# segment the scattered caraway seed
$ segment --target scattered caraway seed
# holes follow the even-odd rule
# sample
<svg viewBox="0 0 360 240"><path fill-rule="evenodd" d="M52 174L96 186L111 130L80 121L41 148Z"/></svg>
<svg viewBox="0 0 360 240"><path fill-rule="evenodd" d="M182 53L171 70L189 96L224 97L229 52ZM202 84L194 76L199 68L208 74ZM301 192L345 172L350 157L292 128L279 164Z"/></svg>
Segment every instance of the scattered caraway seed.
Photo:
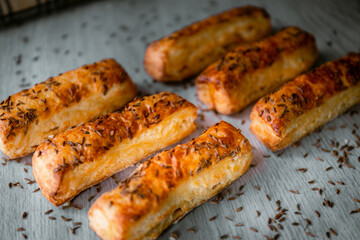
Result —
<svg viewBox="0 0 360 240"><path fill-rule="evenodd" d="M48 218L51 220L56 220L56 218L51 216Z"/></svg>
<svg viewBox="0 0 360 240"><path fill-rule="evenodd" d="M216 219L217 217L218 216L214 216L210 218L209 221L212 221Z"/></svg>
<svg viewBox="0 0 360 240"><path fill-rule="evenodd" d="M239 212L242 211L243 207L238 207L240 208L235 209L235 212Z"/></svg>
<svg viewBox="0 0 360 240"><path fill-rule="evenodd" d="M220 239L225 239L229 237L226 233L225 235L220 236Z"/></svg>
<svg viewBox="0 0 360 240"><path fill-rule="evenodd" d="M72 223L74 226L78 226L83 224L80 222L74 222Z"/></svg>
<svg viewBox="0 0 360 240"><path fill-rule="evenodd" d="M258 218L261 214L257 209L256 214L257 212L257 216Z"/></svg>
<svg viewBox="0 0 360 240"><path fill-rule="evenodd" d="M337 181L335 182L341 185L345 185L345 183L341 181Z"/></svg>
<svg viewBox="0 0 360 240"><path fill-rule="evenodd" d="M25 211L22 216L23 219L25 219L28 215L27 211L26 213Z"/></svg>
<svg viewBox="0 0 360 240"><path fill-rule="evenodd" d="M258 230L252 227L249 228L249 229L254 232L258 232Z"/></svg>
<svg viewBox="0 0 360 240"><path fill-rule="evenodd" d="M271 231L277 231L276 227L272 225L269 224L268 226Z"/></svg>
<svg viewBox="0 0 360 240"><path fill-rule="evenodd" d="M196 230L192 228L188 229L187 230L187 231L195 234L196 232Z"/></svg>
<svg viewBox="0 0 360 240"><path fill-rule="evenodd" d="M69 203L68 205L62 206L63 211L64 210L70 208L71 206Z"/></svg>
<svg viewBox="0 0 360 240"><path fill-rule="evenodd" d="M336 192L337 195L338 193L339 195L340 191L337 187Z"/></svg>
<svg viewBox="0 0 360 240"><path fill-rule="evenodd" d="M22 234L23 239L27 239L27 235L23 233Z"/></svg>
<svg viewBox="0 0 360 240"><path fill-rule="evenodd" d="M305 232L305 234L311 237L315 237L315 235L313 233L309 232Z"/></svg>
<svg viewBox="0 0 360 240"><path fill-rule="evenodd" d="M300 192L296 190L290 190L288 191L294 194L299 194Z"/></svg>
<svg viewBox="0 0 360 240"><path fill-rule="evenodd" d="M25 229L21 227L16 230L18 231L25 231Z"/></svg>
<svg viewBox="0 0 360 240"><path fill-rule="evenodd" d="M80 226L76 226L78 227L70 228L71 233L74 235L76 234L76 230L80 228Z"/></svg>
<svg viewBox="0 0 360 240"><path fill-rule="evenodd" d="M62 220L67 221L72 221L72 219L70 218L66 218L65 216L61 216Z"/></svg>
<svg viewBox="0 0 360 240"><path fill-rule="evenodd" d="M332 185L335 185L335 183L329 180L328 183Z"/></svg>
<svg viewBox="0 0 360 240"><path fill-rule="evenodd" d="M271 201L271 197L267 194L266 193L266 197L268 201Z"/></svg>
<svg viewBox="0 0 360 240"><path fill-rule="evenodd" d="M330 239L331 237L330 232L326 232L326 237Z"/></svg>
<svg viewBox="0 0 360 240"><path fill-rule="evenodd" d="M303 173L305 173L307 170L307 168L300 168L295 170Z"/></svg>
<svg viewBox="0 0 360 240"><path fill-rule="evenodd" d="M38 188L34 190L33 193L37 192L41 189L39 188Z"/></svg>
<svg viewBox="0 0 360 240"><path fill-rule="evenodd" d="M352 198L353 201L359 203L360 203L360 200L358 199Z"/></svg>
<svg viewBox="0 0 360 240"><path fill-rule="evenodd" d="M232 221L233 221L233 219L229 217L225 217L227 220Z"/></svg>
<svg viewBox="0 0 360 240"><path fill-rule="evenodd" d="M171 232L170 235L172 237L175 239L178 239L179 238L179 234L176 232Z"/></svg>
<svg viewBox="0 0 360 240"><path fill-rule="evenodd" d="M254 188L258 191L260 191L260 188L258 186L254 186Z"/></svg>
<svg viewBox="0 0 360 240"><path fill-rule="evenodd" d="M239 236L232 236L232 239L243 239Z"/></svg>
<svg viewBox="0 0 360 240"><path fill-rule="evenodd" d="M47 215L53 212L53 210L51 209L47 211L43 214Z"/></svg>
<svg viewBox="0 0 360 240"><path fill-rule="evenodd" d="M320 218L321 215L320 214L316 209L315 212L316 216Z"/></svg>
<svg viewBox="0 0 360 240"><path fill-rule="evenodd" d="M241 185L238 190L240 193L242 191L245 186L246 185Z"/></svg>
<svg viewBox="0 0 360 240"><path fill-rule="evenodd" d="M280 152L278 155L277 153L277 157L281 157L285 151Z"/></svg>
<svg viewBox="0 0 360 240"><path fill-rule="evenodd" d="M240 223L234 225L237 227L241 227L245 225L241 223Z"/></svg>
<svg viewBox="0 0 360 240"><path fill-rule="evenodd" d="M337 232L333 229L331 228L330 227L329 232L335 236L337 236Z"/></svg>
<svg viewBox="0 0 360 240"><path fill-rule="evenodd" d="M332 168L334 167L329 167L324 170L328 171L334 169Z"/></svg>
<svg viewBox="0 0 360 240"><path fill-rule="evenodd" d="M360 212L360 208L357 209L352 211L351 210L350 214L355 214Z"/></svg>

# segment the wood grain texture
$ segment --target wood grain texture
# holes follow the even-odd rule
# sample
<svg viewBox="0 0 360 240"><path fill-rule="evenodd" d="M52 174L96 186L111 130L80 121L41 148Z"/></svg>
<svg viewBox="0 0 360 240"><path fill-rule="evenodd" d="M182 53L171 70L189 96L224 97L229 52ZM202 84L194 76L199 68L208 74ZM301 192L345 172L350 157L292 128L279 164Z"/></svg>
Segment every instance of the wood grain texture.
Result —
<svg viewBox="0 0 360 240"><path fill-rule="evenodd" d="M177 93L204 109L196 97L193 79L181 84L153 83L143 70L142 62L147 43L160 38L194 21L236 6L252 4L264 7L271 15L274 28L279 29L288 25L296 25L315 35L319 47L320 55L317 65L340 57L351 51L360 51L360 4L357 0L343 2L334 0L304 1L275 0L271 1L189 1L150 1L141 0L137 1L104 1L94 2L30 21L20 26L0 30L0 95L1 99L66 70L105 58L113 57L127 70L141 92L149 94L165 90ZM359 150L356 146L356 134L360 136L360 108L358 104L350 111L324 126L320 132L314 133L302 140L300 146L288 148L284 151L273 153L264 147L249 130L251 105L240 113L228 116L221 116L212 112L202 111L198 120L199 130L181 142L197 137L206 128L222 119L240 128L254 147L254 166L224 193L224 200L217 205L206 203L192 211L182 220L165 231L159 239L169 239L171 232L177 232L181 239L218 239L226 233L231 240L233 236L240 236L244 239L265 239L264 235L274 236L277 232L271 231L267 225L268 217L274 218L277 212L276 200L281 200L281 206L288 209L285 221L281 222L283 229L278 231L281 239L313 239L304 232L314 233L317 239L326 239L326 232L332 227L338 234L338 239L355 239L359 238L360 214L348 214L360 207L352 198L360 199ZM92 202L102 193L114 188L120 180L129 175L133 168L128 169L101 183L101 188L94 187L82 193L73 202L84 207L80 210L55 208L38 192L32 193L38 187L35 183L28 185L24 177L33 180L31 167L23 165L31 161L29 156L19 160L9 162L4 166L0 165L0 212L2 217L0 221L0 239L22 239L22 232L32 239L99 239L88 225L87 212ZM340 156L344 154L339 148L346 144L356 147L348 155L349 162L355 169L344 166L339 169L336 157L330 151L337 150ZM76 236L71 233L72 222L82 222L82 227L76 230ZM326 194L327 199L335 204L332 208L321 205ZM9 189L8 182L20 182L24 189L14 186ZM236 196L239 187L244 184L243 195ZM310 188L322 188L324 192L322 196ZM302 216L295 214L299 202ZM333 139L339 142L338 148L330 143ZM305 219L309 219L313 223L306 227ZM25 220L21 218L25 210L28 214ZM188 232L188 228L194 228L197 233ZM293 194L288 190L297 190L300 194ZM52 213L44 215L48 209L54 209ZM306 172L296 171L300 168L307 168ZM63 221L61 216L74 220ZM292 222L298 222L300 226L292 226ZM321 214L320 218L316 217L315 210ZM15 231L22 226L26 231ZM57 220L50 220L48 216L54 216ZM258 232L251 231L249 227L256 228ZM235 212L241 205L244 210ZM271 201L267 201L266 194L271 197ZM209 221L213 216L218 216L215 220ZM262 214L257 217L256 209ZM236 227L237 222L245 225ZM260 192L253 187L258 185ZM341 193L336 194L337 187ZM23 171L24 166L29 173ZM313 184L307 183L315 179ZM335 181L346 183L341 185Z"/></svg>

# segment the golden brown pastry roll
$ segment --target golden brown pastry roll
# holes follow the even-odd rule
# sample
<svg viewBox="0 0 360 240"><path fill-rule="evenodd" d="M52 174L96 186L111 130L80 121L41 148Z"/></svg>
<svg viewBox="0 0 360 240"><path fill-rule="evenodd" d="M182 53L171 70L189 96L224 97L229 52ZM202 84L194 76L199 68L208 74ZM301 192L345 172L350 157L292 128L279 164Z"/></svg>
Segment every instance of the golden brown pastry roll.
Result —
<svg viewBox="0 0 360 240"><path fill-rule="evenodd" d="M154 239L158 237L163 230L186 215L192 209L208 200L240 177L248 168L253 157L250 143L238 130L227 122L222 121L210 128L197 138L185 144L179 145L171 150L163 152L141 164L128 179L126 179L113 191L103 194L91 207L88 214L91 228L103 239L121 240Z"/></svg>
<svg viewBox="0 0 360 240"><path fill-rule="evenodd" d="M162 92L162 93L138 99L132 102L119 113L114 113L103 116L93 122L84 124L48 139L38 147L32 158L34 176L44 196L54 205L58 206L71 199L78 193L129 166L134 164L145 157L169 145L176 143L196 129L195 120L197 116L197 108L192 104L176 94Z"/></svg>
<svg viewBox="0 0 360 240"><path fill-rule="evenodd" d="M126 72L114 59L106 59L62 74L56 77L52 77L41 83L10 96L0 104L0 149L7 155L12 158L24 156L34 151L38 145L42 142L49 136L63 131L73 126L86 122L99 116L116 110L123 106L136 96L137 91L135 86Z"/></svg>
<svg viewBox="0 0 360 240"><path fill-rule="evenodd" d="M310 34L296 27L287 27L274 35L262 41L248 45L241 46L226 54L226 56L209 66L204 72L197 77L196 81L197 93L200 100L207 105L208 109L213 109L223 114L230 114L241 110L254 101L265 95L301 73L309 69L315 61L318 55L318 51L314 37Z"/></svg>
<svg viewBox="0 0 360 240"><path fill-rule="evenodd" d="M262 8L251 6L235 8L213 16L192 24L161 39L153 42L147 48L144 59L144 67L148 74L156 80L163 81L180 81L198 73L225 54L229 50L240 44L260 40L269 34L271 29L270 18L269 14Z"/></svg>
<svg viewBox="0 0 360 240"><path fill-rule="evenodd" d="M290 82L286 84L277 91L259 100L254 107L251 114L251 118L252 122L250 128L260 141L273 151L279 150L288 146L296 142L322 125L341 114L355 104L360 102L360 53L350 53L342 58L325 64L308 73L302 75Z"/></svg>

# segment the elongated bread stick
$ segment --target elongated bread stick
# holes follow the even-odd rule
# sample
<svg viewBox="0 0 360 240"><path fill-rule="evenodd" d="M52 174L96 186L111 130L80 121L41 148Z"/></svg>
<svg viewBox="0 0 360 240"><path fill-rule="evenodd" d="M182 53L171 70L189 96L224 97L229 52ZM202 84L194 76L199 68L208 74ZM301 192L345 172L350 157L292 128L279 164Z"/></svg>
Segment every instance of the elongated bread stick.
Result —
<svg viewBox="0 0 360 240"><path fill-rule="evenodd" d="M251 118L252 122L250 128L255 135L268 147L274 151L282 149L296 142L319 127L341 114L354 105L360 102L360 53L349 53L349 54L337 60L326 63L310 72L300 76L294 80L284 85L281 89L259 100L254 107L251 114Z"/></svg>
<svg viewBox="0 0 360 240"><path fill-rule="evenodd" d="M163 81L180 81L198 73L225 54L229 50L240 44L247 43L259 40L263 38L269 34L271 29L269 14L262 8L251 6L246 6L232 9L210 17L198 22L194 23L159 40L152 42L147 49L144 59L144 66L149 75L156 80Z"/></svg>
<svg viewBox="0 0 360 240"><path fill-rule="evenodd" d="M35 179L39 185L44 196L54 205L58 206L71 199L78 193L129 166L134 164L143 158L167 146L175 143L185 137L196 129L195 121L197 114L197 109L194 105L177 95L166 92L138 99L131 103L120 113L114 113L103 116L94 122L85 124L57 135L53 138L49 139L39 146L33 156L33 172Z"/></svg>
<svg viewBox="0 0 360 240"><path fill-rule="evenodd" d="M87 65L71 71L61 74L56 77L51 77L45 81L30 88L10 96L0 104L0 149L7 155L12 158L24 156L35 151L36 147L49 136L63 131L73 126L86 122L99 116L116 110L122 107L136 96L137 89L124 69L114 59L106 59L96 63Z"/></svg>
<svg viewBox="0 0 360 240"><path fill-rule="evenodd" d="M237 129L228 123L223 121L211 127L200 136L192 141L178 146L171 150L162 152L153 158L142 163L129 178L125 180L114 190L104 194L90 207L89 214L90 226L102 239L121 240L156 239L163 230L186 215L192 209L208 200L236 180L248 169L253 156L250 143Z"/></svg>
<svg viewBox="0 0 360 240"><path fill-rule="evenodd" d="M241 46L230 52L223 58L211 65L201 74L197 77L196 81L197 93L200 100L207 105L208 109L213 109L223 114L230 114L242 110L251 103L307 70L311 67L317 58L318 52L314 37L310 34L296 27L288 27L261 41L245 46Z"/></svg>

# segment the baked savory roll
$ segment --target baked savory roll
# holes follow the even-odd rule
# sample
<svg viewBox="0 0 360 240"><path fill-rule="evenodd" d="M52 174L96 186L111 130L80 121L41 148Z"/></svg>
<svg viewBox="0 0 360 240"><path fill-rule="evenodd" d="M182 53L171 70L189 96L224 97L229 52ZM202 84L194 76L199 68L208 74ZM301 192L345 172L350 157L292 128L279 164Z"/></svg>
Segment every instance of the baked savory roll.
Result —
<svg viewBox="0 0 360 240"><path fill-rule="evenodd" d="M90 186L94 185L147 156L169 145L176 143L196 129L195 120L197 116L197 108L192 104L176 94L162 92L162 93L138 99L132 102L119 113L114 113L103 116L93 122L84 124L48 139L38 147L32 158L34 176L44 196L54 205L59 206Z"/></svg>
<svg viewBox="0 0 360 240"><path fill-rule="evenodd" d="M344 57L334 61L326 63L310 72L300 76L294 80L286 84L279 90L259 100L254 107L251 114L251 118L252 122L250 128L255 135L269 148L274 151L284 148L296 142L322 125L341 114L355 104L360 102L360 53L350 53Z"/></svg>
<svg viewBox="0 0 360 240"><path fill-rule="evenodd" d="M156 80L163 81L179 81L196 74L225 54L229 50L240 44L260 40L269 34L271 29L270 18L269 14L262 8L251 6L244 6L246 7L235 8L213 16L192 24L161 39L153 42L147 48L144 59L144 67L148 74Z"/></svg>
<svg viewBox="0 0 360 240"><path fill-rule="evenodd" d="M61 74L56 77L51 77L45 81L30 88L10 96L0 104L0 149L7 155L12 158L24 156L34 151L38 145L45 140L48 136L56 134L76 125L86 122L99 116L116 110L123 106L136 96L137 90L131 79L124 69L114 59L107 59Z"/></svg>
<svg viewBox="0 0 360 240"><path fill-rule="evenodd" d="M297 76L311 67L315 61L318 55L318 51L314 37L310 34L296 27L287 27L274 35L262 41L247 45L241 46L226 54L226 56L209 66L204 72L197 77L196 81L197 93L199 98L209 109L213 109L223 114L230 114L241 110L256 100L285 83L287 81Z"/></svg>
<svg viewBox="0 0 360 240"><path fill-rule="evenodd" d="M223 121L211 127L200 136L192 141L178 146L171 150L163 152L141 164L128 179L126 179L113 191L103 194L91 207L88 213L91 227L102 239L125 240L156 239L166 227L177 221L194 208L206 201L228 186L243 174L248 168L253 157L250 143L236 128Z"/></svg>

